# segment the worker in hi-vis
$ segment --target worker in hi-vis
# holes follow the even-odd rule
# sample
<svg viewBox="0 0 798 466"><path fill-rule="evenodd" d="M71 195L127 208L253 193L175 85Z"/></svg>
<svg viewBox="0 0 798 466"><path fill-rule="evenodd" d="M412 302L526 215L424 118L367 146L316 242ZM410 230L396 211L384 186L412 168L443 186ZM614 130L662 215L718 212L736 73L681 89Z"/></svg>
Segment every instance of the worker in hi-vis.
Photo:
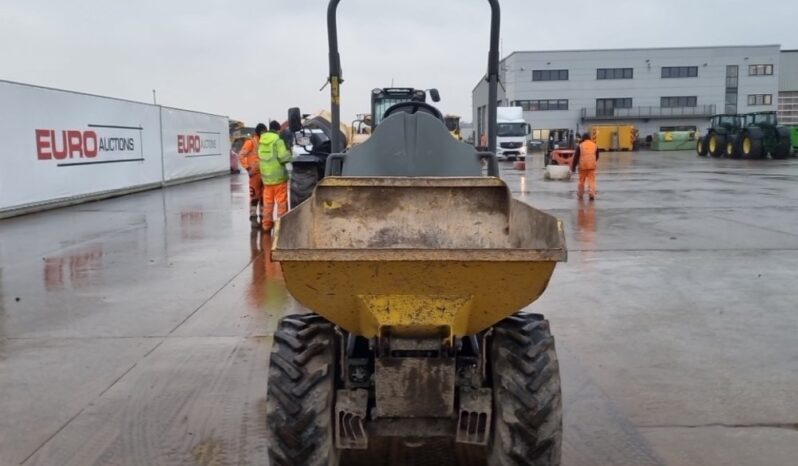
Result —
<svg viewBox="0 0 798 466"><path fill-rule="evenodd" d="M263 184L263 207L262 226L264 231L270 232L274 225L274 208L276 204L278 219L288 211L288 182L289 178L286 164L290 162L292 155L279 133L281 129L280 124L272 120L269 124L269 130L261 135L258 150L260 165L260 171Z"/></svg>
<svg viewBox="0 0 798 466"><path fill-rule="evenodd" d="M262 215L262 193L263 185L260 172L260 164L258 152L260 137L267 130L266 125L262 123L258 123L251 138L245 141L239 153L239 161L241 166L246 170L249 175L249 191L250 197L249 218L253 229L260 228L260 221L258 217Z"/></svg>
<svg viewBox="0 0 798 466"><path fill-rule="evenodd" d="M597 144L592 141L589 134L585 132L576 150L571 166L571 171L575 173L578 167L579 177L577 192L578 199L582 201L585 191L585 183L588 187L589 200L594 201L596 194L596 168L599 157Z"/></svg>

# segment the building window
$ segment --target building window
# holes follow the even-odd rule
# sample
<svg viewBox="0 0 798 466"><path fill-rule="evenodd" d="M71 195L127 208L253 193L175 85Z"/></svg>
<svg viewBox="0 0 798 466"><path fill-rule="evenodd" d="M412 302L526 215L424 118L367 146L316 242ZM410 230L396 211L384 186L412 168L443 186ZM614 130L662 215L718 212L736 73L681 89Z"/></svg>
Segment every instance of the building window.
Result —
<svg viewBox="0 0 798 466"><path fill-rule="evenodd" d="M737 112L738 89L739 79L738 80L739 72L739 65L726 65L726 78L725 101L725 113L730 114L736 114Z"/></svg>
<svg viewBox="0 0 798 466"><path fill-rule="evenodd" d="M661 97L661 107L671 108L678 107L697 107L697 96L675 96L673 97Z"/></svg>
<svg viewBox="0 0 798 466"><path fill-rule="evenodd" d="M532 75L532 81L567 81L569 78L569 74L568 70L533 70Z"/></svg>
<svg viewBox="0 0 798 466"><path fill-rule="evenodd" d="M633 68L610 68L608 69L597 69L597 80L614 79L633 79Z"/></svg>
<svg viewBox="0 0 798 466"><path fill-rule="evenodd" d="M774 74L774 69L773 65L767 65L761 64L763 65L749 65L749 76L770 76Z"/></svg>
<svg viewBox="0 0 798 466"><path fill-rule="evenodd" d="M779 93L778 110L778 120L780 124L789 125L798 125L798 92L792 91L787 91Z"/></svg>
<svg viewBox="0 0 798 466"><path fill-rule="evenodd" d="M748 95L748 106L759 106L772 105L772 94L756 94L754 95Z"/></svg>
<svg viewBox="0 0 798 466"><path fill-rule="evenodd" d="M549 100L523 100L515 101L513 105L522 107L524 111L549 111L568 110L568 100L562 99L553 99Z"/></svg>
<svg viewBox="0 0 798 466"><path fill-rule="evenodd" d="M661 72L661 78L689 78L698 76L698 66L680 66L678 67L662 67Z"/></svg>
<svg viewBox="0 0 798 466"><path fill-rule="evenodd" d="M605 99L596 99L596 112L597 116L614 116L614 109L623 108L632 108L632 98L605 98Z"/></svg>
<svg viewBox="0 0 798 466"><path fill-rule="evenodd" d="M486 134L487 130L486 119L487 119L486 110L486 106L481 106L477 108L477 125L476 144L481 146L482 136Z"/></svg>

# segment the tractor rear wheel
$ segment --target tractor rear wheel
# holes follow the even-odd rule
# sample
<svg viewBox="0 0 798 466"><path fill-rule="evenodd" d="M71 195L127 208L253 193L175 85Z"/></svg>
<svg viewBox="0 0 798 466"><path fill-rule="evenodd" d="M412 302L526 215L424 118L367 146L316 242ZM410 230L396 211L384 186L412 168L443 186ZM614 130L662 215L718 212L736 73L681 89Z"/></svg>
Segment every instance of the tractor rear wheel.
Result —
<svg viewBox="0 0 798 466"><path fill-rule="evenodd" d="M726 146L726 136L712 132L708 137L708 151L710 156L717 158L721 157L725 154Z"/></svg>
<svg viewBox="0 0 798 466"><path fill-rule="evenodd" d="M270 358L266 407L268 451L270 464L274 466L335 466L340 463L334 446L333 427L333 412L335 393L335 367L336 341L332 324L316 314L290 315L280 320L275 335Z"/></svg>
<svg viewBox="0 0 798 466"><path fill-rule="evenodd" d="M786 159L790 157L792 149L791 144L791 138L789 134L785 135L779 135L779 139L772 152L771 155L774 159Z"/></svg>
<svg viewBox="0 0 798 466"><path fill-rule="evenodd" d="M707 156L708 152L708 137L706 136L702 136L704 137L699 137L697 142L696 149L698 155L703 157Z"/></svg>
<svg viewBox="0 0 798 466"><path fill-rule="evenodd" d="M753 137L750 133L744 133L741 138L740 146L743 157L747 159L762 159L765 155L762 139Z"/></svg>
<svg viewBox="0 0 798 466"><path fill-rule="evenodd" d="M493 434L487 453L489 466L560 465L562 438L562 403L559 370L554 341L549 329L549 324L542 315L519 313L500 322L494 328L490 351L494 404L494 416Z"/></svg>

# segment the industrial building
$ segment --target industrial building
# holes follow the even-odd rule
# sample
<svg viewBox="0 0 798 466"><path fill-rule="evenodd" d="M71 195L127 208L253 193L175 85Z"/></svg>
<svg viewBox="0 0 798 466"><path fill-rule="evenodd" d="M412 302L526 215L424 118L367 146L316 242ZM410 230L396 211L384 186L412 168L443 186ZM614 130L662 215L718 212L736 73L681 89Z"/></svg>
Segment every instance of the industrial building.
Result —
<svg viewBox="0 0 798 466"><path fill-rule="evenodd" d="M783 50L780 55L779 88L778 110L779 114L778 118L780 123L786 125L798 125L798 50Z"/></svg>
<svg viewBox="0 0 798 466"><path fill-rule="evenodd" d="M786 123L798 121L798 52L781 51L779 45L739 46L553 51L515 51L502 60L500 78L503 85L499 90L500 106L523 106L525 119L533 129L530 140L547 140L550 130L567 130L586 131L591 125L610 124L633 124L639 131L640 139L659 131L682 130L705 131L711 115L718 113L742 113L781 110ZM482 78L473 90L472 99L473 120L477 139L486 132L487 84ZM782 73L782 59L785 67L793 71Z"/></svg>

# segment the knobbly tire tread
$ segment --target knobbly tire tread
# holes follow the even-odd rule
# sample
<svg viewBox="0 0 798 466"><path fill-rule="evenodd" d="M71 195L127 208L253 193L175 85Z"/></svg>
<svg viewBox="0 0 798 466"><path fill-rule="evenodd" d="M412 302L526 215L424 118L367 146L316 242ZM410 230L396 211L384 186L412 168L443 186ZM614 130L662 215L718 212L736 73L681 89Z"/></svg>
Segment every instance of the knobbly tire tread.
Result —
<svg viewBox="0 0 798 466"><path fill-rule="evenodd" d="M270 359L266 411L268 451L271 466L334 466L339 464L334 446L332 409L334 404L335 384L335 336L332 324L315 314L290 315L280 320L276 331Z"/></svg>
<svg viewBox="0 0 798 466"><path fill-rule="evenodd" d="M488 466L539 466L560 465L562 438L562 401L558 361L548 322L542 315L519 313L505 319L495 326L489 349L491 362L494 398L493 435L488 448Z"/></svg>
<svg viewBox="0 0 798 466"><path fill-rule="evenodd" d="M289 188L291 192L290 204L290 208L293 209L306 200L311 197L315 188L319 181L318 168L314 166L310 167L301 167L297 166L292 174Z"/></svg>

